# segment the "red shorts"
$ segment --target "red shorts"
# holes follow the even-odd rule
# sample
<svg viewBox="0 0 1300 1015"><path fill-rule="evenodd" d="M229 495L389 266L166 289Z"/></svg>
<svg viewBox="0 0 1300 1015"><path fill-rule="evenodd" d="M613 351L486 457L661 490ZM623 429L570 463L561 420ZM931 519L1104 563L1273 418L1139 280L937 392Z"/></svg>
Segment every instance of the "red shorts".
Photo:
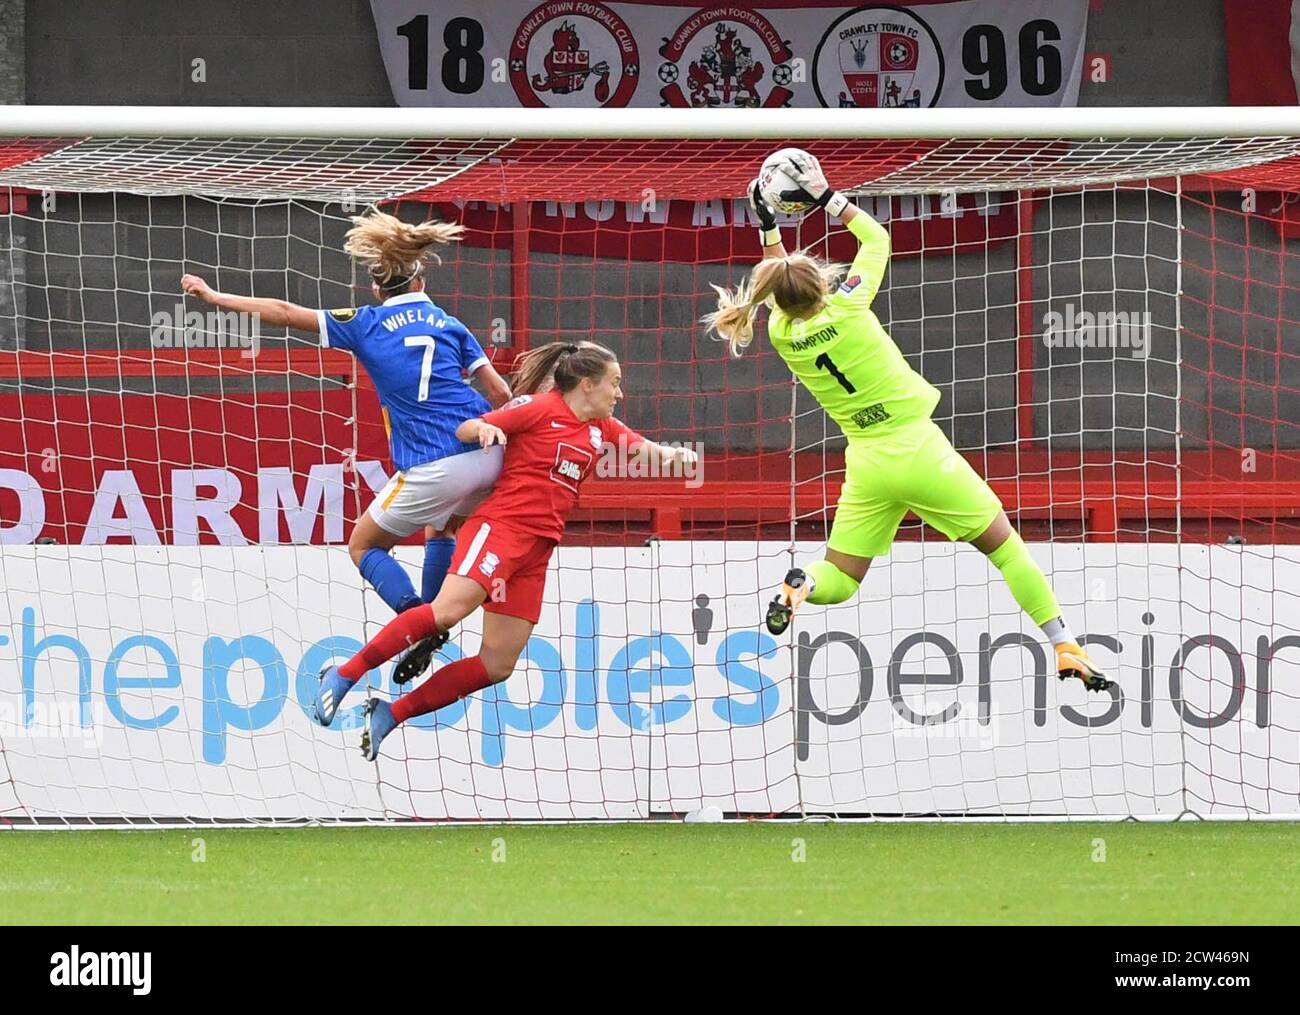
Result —
<svg viewBox="0 0 1300 1015"><path fill-rule="evenodd" d="M483 610L524 619L535 624L539 619L544 593L547 567L558 541L518 530L505 523L475 514L460 526L449 573L469 578L482 586L487 593Z"/></svg>

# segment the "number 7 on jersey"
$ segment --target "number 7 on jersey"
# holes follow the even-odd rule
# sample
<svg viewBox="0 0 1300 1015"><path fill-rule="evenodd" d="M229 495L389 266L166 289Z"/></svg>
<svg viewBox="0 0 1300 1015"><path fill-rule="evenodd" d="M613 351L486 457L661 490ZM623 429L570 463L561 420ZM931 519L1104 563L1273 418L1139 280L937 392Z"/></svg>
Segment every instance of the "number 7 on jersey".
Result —
<svg viewBox="0 0 1300 1015"><path fill-rule="evenodd" d="M425 346L422 363L418 401L423 402L427 400L428 396L432 364L436 343L433 336L409 336L404 338L404 344L408 347Z"/></svg>

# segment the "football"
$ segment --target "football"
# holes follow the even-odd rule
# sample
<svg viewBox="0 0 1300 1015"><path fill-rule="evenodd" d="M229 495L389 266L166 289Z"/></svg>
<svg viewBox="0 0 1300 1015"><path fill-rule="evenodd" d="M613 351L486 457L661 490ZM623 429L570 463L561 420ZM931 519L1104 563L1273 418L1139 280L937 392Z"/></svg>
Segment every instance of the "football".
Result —
<svg viewBox="0 0 1300 1015"><path fill-rule="evenodd" d="M758 177L760 193L774 210L788 214L800 214L809 210L813 205L807 201L799 185L791 178L783 167L787 158L792 155L815 161L808 153L796 148L784 148L770 154L763 163Z"/></svg>

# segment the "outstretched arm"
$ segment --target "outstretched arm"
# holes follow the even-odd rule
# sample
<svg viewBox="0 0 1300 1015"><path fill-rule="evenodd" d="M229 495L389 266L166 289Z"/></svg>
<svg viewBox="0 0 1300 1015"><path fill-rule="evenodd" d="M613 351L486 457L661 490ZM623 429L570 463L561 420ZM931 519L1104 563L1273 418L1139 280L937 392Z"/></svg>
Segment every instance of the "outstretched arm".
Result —
<svg viewBox="0 0 1300 1015"><path fill-rule="evenodd" d="M861 284L848 294L849 298L869 303L873 301L883 280L891 252L889 232L869 214L850 203L841 217L848 229L859 241L859 247L846 278L859 277Z"/></svg>
<svg viewBox="0 0 1300 1015"><path fill-rule="evenodd" d="M318 320L316 311L283 300L240 296L218 292L212 289L201 276L186 273L181 280L182 290L206 303L237 312L255 314L264 322L273 326L285 326L293 329L316 334L318 330Z"/></svg>
<svg viewBox="0 0 1300 1015"><path fill-rule="evenodd" d="M647 461L657 461L660 466L667 466L679 461L686 465L695 464L698 460L698 455L694 450L686 447L676 447L645 440L633 452L634 457Z"/></svg>

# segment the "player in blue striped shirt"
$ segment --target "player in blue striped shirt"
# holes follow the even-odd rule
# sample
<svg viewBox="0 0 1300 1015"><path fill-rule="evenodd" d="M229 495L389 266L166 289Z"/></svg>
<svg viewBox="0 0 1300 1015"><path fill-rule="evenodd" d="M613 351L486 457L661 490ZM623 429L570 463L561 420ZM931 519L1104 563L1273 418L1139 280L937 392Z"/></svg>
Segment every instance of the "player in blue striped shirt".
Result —
<svg viewBox="0 0 1300 1015"><path fill-rule="evenodd" d="M434 599L451 560L454 528L489 491L501 468L502 448L464 444L454 437L458 425L506 402L511 392L466 326L432 302L423 288L427 260L441 260L428 248L457 240L464 230L460 225L432 221L414 225L373 209L354 219L344 249L367 267L379 306L318 311L281 300L237 296L214 291L197 275L184 275L181 286L186 293L228 310L258 314L262 323L317 333L323 345L352 352L369 374L382 405L396 473L355 525L348 549L362 575L396 613ZM421 596L389 549L423 526L426 544ZM462 371L480 381L486 398L462 379Z"/></svg>

